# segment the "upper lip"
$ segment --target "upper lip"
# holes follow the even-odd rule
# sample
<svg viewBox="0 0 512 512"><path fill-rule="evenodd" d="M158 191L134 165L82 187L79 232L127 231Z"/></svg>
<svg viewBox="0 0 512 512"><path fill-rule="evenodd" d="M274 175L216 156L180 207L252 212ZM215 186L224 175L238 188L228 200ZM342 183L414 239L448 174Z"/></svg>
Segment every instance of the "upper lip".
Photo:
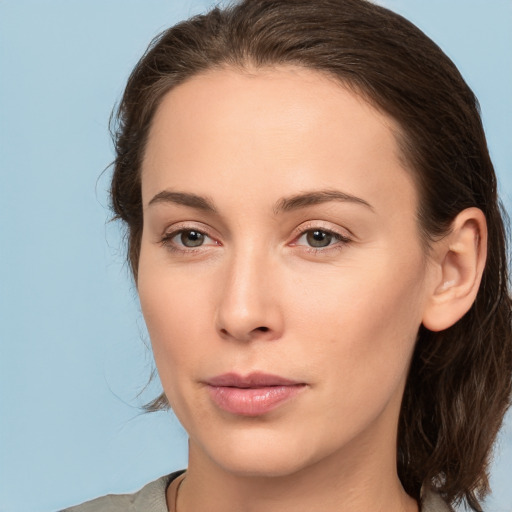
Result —
<svg viewBox="0 0 512 512"><path fill-rule="evenodd" d="M211 386L222 387L253 388L256 388L272 386L288 386L302 384L304 383L284 378L280 376L259 372L253 372L246 375L240 375L236 373L228 373L216 376L207 380L206 383Z"/></svg>

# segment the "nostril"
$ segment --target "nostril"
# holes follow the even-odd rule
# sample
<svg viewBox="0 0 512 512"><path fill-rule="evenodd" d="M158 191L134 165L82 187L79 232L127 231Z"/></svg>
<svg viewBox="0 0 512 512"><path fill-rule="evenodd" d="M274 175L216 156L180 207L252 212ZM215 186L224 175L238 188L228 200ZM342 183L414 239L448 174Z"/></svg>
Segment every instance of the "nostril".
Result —
<svg viewBox="0 0 512 512"><path fill-rule="evenodd" d="M272 329L266 326L261 326L250 330L242 330L238 331L237 329L232 330L225 328L220 328L218 332L224 338L233 338L248 341L254 337L258 338L258 333L264 334L268 333L272 331Z"/></svg>

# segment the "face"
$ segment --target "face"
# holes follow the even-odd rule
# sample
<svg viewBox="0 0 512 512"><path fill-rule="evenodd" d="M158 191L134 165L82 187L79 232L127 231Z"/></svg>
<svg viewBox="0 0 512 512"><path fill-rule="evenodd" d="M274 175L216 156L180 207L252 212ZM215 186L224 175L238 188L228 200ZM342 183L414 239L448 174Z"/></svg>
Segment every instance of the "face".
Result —
<svg viewBox="0 0 512 512"><path fill-rule="evenodd" d="M286 475L330 458L346 459L349 453L395 458L396 427L405 379L427 296L429 272L416 221L417 194L408 170L403 168L396 143L394 123L355 94L315 72L299 68L285 67L245 73L228 69L212 71L192 79L169 92L154 116L142 168L144 221L137 287L163 388L173 409L189 434L192 452L224 470L243 475Z"/></svg>

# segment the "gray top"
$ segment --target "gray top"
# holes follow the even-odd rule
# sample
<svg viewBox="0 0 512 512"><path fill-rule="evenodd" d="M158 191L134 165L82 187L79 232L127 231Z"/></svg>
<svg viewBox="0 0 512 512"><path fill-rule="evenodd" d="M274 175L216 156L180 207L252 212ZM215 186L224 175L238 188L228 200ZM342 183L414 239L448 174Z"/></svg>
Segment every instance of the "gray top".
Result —
<svg viewBox="0 0 512 512"><path fill-rule="evenodd" d="M64 509L60 512L168 512L166 501L166 489L173 479L174 479L184 472L179 471L160 478L146 485L138 491L132 494L111 494L91 500L79 505Z"/></svg>
<svg viewBox="0 0 512 512"><path fill-rule="evenodd" d="M179 471L160 478L148 484L138 491L132 494L120 494L116 495L110 494L87 502L80 505L68 508L60 512L168 512L166 501L166 490L169 484L184 471ZM449 512L451 510L438 494L430 492L424 492L422 498L421 512Z"/></svg>
<svg viewBox="0 0 512 512"><path fill-rule="evenodd" d="M423 494L421 501L421 512L451 512L452 510L441 497L437 494L433 492L427 492Z"/></svg>

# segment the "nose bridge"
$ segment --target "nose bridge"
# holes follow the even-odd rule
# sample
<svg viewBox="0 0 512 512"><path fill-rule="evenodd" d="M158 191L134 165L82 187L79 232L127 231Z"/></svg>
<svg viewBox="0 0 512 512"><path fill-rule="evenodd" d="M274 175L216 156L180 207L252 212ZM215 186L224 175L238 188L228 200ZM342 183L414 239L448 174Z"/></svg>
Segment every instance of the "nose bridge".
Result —
<svg viewBox="0 0 512 512"><path fill-rule="evenodd" d="M222 335L242 340L246 340L258 337L274 338L280 335L281 325L279 305L275 293L276 289L271 277L273 273L272 255L269 250L255 244L248 244L238 249L232 249L226 265L225 279L222 285L217 315L217 326Z"/></svg>

